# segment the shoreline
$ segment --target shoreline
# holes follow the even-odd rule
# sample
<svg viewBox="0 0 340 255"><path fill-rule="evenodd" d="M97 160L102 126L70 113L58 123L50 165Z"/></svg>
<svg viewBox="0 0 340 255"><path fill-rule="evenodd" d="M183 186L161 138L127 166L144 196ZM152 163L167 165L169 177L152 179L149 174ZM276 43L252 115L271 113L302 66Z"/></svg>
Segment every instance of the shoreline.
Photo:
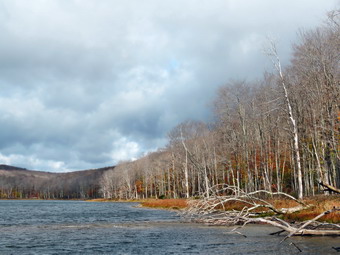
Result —
<svg viewBox="0 0 340 255"><path fill-rule="evenodd" d="M84 200L87 202L135 202L140 204L140 207L147 208L157 209L170 210L179 210L187 208L188 204L186 203L191 200L189 199L155 199L151 198L153 199L147 199L127 200L105 199L96 199Z"/></svg>
<svg viewBox="0 0 340 255"><path fill-rule="evenodd" d="M312 219L317 215L324 211L328 210L334 207L340 207L340 196L336 195L331 196L318 196L306 198L304 202L311 205L310 208L295 212L280 215L281 219L282 219L288 222L304 222ZM180 211L186 209L189 201L195 201L192 199L150 199L128 200L102 199L93 199L84 201L89 202L135 202L140 204L140 207L147 208L155 209L168 210ZM324 216L321 220L325 222L329 223L340 224L340 213L333 213ZM292 207L289 201L284 199L278 199L270 202L278 204L281 208L288 207ZM230 205L230 207L226 210L234 210L240 209L244 205L237 203L235 203Z"/></svg>
<svg viewBox="0 0 340 255"><path fill-rule="evenodd" d="M130 202L139 203L138 207L163 210L180 211L186 209L189 201L195 201L192 199L153 199L155 198L147 199L135 199L131 200L113 199L95 198L97 199L51 199L29 198L15 198L9 199L5 198L1 198L0 200L4 201L8 200L29 201L73 201L96 202L128 203ZM280 215L281 219L290 222L296 221L297 222L303 222L312 219L322 211L328 210L334 207L340 207L340 196L336 195L331 196L318 196L306 198L304 201L305 202L312 205L310 209L302 210L297 212ZM340 224L340 213L327 214L324 218L321 219L321 220L328 223ZM274 201L270 201L280 205L280 207L291 207L285 199L279 199ZM241 205L237 203L233 203L226 209L229 210L239 209Z"/></svg>

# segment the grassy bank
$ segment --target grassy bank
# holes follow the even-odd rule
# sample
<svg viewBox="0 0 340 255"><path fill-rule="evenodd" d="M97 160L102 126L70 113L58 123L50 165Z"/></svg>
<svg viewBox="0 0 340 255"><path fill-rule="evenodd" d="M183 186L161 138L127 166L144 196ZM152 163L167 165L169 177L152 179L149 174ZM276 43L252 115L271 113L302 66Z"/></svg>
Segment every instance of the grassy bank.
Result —
<svg viewBox="0 0 340 255"><path fill-rule="evenodd" d="M287 221L291 222L295 221L300 222L312 219L324 212L329 210L335 207L340 208L340 195L327 196L319 195L321 196L308 197L302 201L307 205L311 205L307 209L301 210L293 213L289 213L278 216ZM292 208L300 205L296 202L289 199L274 199L276 200L269 199L265 199L277 209L288 208ZM328 214L318 220L330 223L340 223L340 212L335 212ZM244 207L249 205L245 203L232 201L225 204L225 211L234 210L241 211ZM255 210L255 212L264 212L263 216L269 216L274 214L270 209L261 207Z"/></svg>
<svg viewBox="0 0 340 255"><path fill-rule="evenodd" d="M306 198L303 202L313 207L293 213L282 215L281 218L288 221L304 221L312 219L323 212L331 209L334 207L340 208L340 195L335 195L331 196L318 196ZM185 199L156 199L134 200L121 200L99 199L93 199L91 200L86 200L89 202L139 202L141 206L149 208L166 209L183 209L187 207L189 200ZM272 200L268 199L267 201L274 205L277 208L288 208L293 207L298 205L297 203L291 200L286 199L282 199ZM333 212L335 213L327 214L319 220L331 223L340 223L340 212ZM232 202L225 205L225 210L240 210L247 205L239 202ZM268 210L261 208L260 211L268 211Z"/></svg>
<svg viewBox="0 0 340 255"><path fill-rule="evenodd" d="M189 200L183 199L149 199L142 202L141 203L142 206L145 207L151 208L168 209L183 209L187 207L188 206L187 201Z"/></svg>
<svg viewBox="0 0 340 255"><path fill-rule="evenodd" d="M283 219L290 221L304 221L309 220L314 218L320 214L335 207L340 209L340 195L335 195L331 196L318 196L307 198L303 201L307 204L310 204L314 206L310 208L299 212L288 214L283 217ZM323 221L331 223L340 223L340 212L335 212L326 215L322 217L319 221Z"/></svg>
<svg viewBox="0 0 340 255"><path fill-rule="evenodd" d="M140 203L142 207L152 208L163 209L182 209L187 207L187 200L185 199L150 199L130 200L123 200L107 199L99 198L101 199L97 199L85 200L88 202L136 202Z"/></svg>

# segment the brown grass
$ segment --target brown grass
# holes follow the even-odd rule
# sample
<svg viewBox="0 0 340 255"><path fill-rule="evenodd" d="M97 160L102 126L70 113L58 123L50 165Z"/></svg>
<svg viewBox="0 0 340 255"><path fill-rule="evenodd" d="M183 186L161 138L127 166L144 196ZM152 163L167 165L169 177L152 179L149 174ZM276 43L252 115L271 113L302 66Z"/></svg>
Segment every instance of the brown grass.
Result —
<svg viewBox="0 0 340 255"><path fill-rule="evenodd" d="M187 200L185 199L147 199L149 200L142 201L141 204L144 207L154 208L169 209L182 209L187 207Z"/></svg>
<svg viewBox="0 0 340 255"><path fill-rule="evenodd" d="M340 208L340 195L326 196L321 195L321 196L310 197L305 199L304 202L309 205L310 203L314 207L304 210L294 213L288 214L282 216L284 220L291 221L304 221L312 219L322 213L335 207ZM137 200L134 202L140 202L143 207L155 208L164 209L182 209L188 207L188 200L184 199L148 199L146 200ZM268 199L267 201L274 205L277 208L288 208L297 206L298 205L294 200L279 198L281 199ZM323 216L319 221L323 221L333 223L340 223L340 211ZM226 210L241 210L245 206L247 206L247 204L239 202L229 202L225 204ZM92 202L115 202L115 200L101 199L86 200ZM256 211L268 211L268 209L264 208L260 208Z"/></svg>
<svg viewBox="0 0 340 255"><path fill-rule="evenodd" d="M318 196L307 198L303 202L308 205L314 205L311 208L294 213L286 214L282 218L288 221L303 221L310 220L314 218L322 213L331 209L335 207L340 208L340 195L335 195L333 196ZM277 208L289 208L293 207L298 206L298 203L292 200L288 199L268 199L267 201L274 205ZM340 223L340 211L328 214L323 217L318 220L323 221L331 223ZM235 202L226 204L226 210L240 210L245 204L238 202ZM257 212L262 211L266 212L270 209L262 208L258 208Z"/></svg>
<svg viewBox="0 0 340 255"><path fill-rule="evenodd" d="M309 220L314 218L320 214L331 209L335 207L340 208L340 196L338 195L335 195L331 196L317 196L308 198L303 201L307 204L311 204L315 206L314 207L295 213L285 215L284 218L285 220L298 221L304 221ZM340 223L340 212L338 211L330 214L328 214L319 219L319 221L323 221L331 223Z"/></svg>
<svg viewBox="0 0 340 255"><path fill-rule="evenodd" d="M303 202L308 205L313 205L311 208L293 213L283 215L282 218L288 221L304 221L309 220L314 218L320 214L331 209L335 207L340 208L340 197L338 194L333 196L318 196L306 198ZM294 207L299 205L298 203L289 199L282 198L278 199L267 199L267 201L279 209L284 208L289 208ZM319 219L319 221L323 221L331 223L340 223L340 212L338 211L327 215ZM245 206L249 206L248 204L237 201L232 201L224 204L226 210L241 210ZM270 209L266 208L259 208L253 211L257 212L270 212ZM220 206L216 209L222 209L222 206Z"/></svg>
<svg viewBox="0 0 340 255"><path fill-rule="evenodd" d="M88 202L108 202L113 201L109 199L99 198L95 198L97 199L89 199L85 201Z"/></svg>

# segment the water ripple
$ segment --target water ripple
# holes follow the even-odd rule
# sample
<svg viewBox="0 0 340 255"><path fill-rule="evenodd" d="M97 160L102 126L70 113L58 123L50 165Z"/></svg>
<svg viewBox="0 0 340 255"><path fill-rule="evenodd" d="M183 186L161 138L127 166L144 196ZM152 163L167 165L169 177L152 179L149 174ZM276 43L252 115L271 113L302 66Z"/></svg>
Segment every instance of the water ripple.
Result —
<svg viewBox="0 0 340 255"><path fill-rule="evenodd" d="M176 213L162 210L151 210L134 207L136 203L89 203L77 201L0 201L0 254L154 254L286 254L296 253L295 248L287 243L280 245L281 237L267 235L274 229L263 226L249 226L245 230L248 237L244 238L237 235L230 235L226 227L212 227L182 222ZM340 246L337 238L321 238L315 239L293 238L292 240L303 250L303 254L334 254L332 246Z"/></svg>

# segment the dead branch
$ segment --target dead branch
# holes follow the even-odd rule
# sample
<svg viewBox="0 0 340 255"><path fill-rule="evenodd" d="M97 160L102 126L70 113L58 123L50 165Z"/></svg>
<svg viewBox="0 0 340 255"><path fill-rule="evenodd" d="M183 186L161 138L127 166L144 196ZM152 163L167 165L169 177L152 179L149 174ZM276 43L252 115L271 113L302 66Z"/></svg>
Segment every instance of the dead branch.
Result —
<svg viewBox="0 0 340 255"><path fill-rule="evenodd" d="M292 242L292 243L289 244L292 245L300 252L302 252L302 251L296 244Z"/></svg>
<svg viewBox="0 0 340 255"><path fill-rule="evenodd" d="M286 231L284 230L281 230L277 231L269 234L272 235L279 235L284 232Z"/></svg>
<svg viewBox="0 0 340 255"><path fill-rule="evenodd" d="M324 183L321 181L320 183L319 181L319 185L325 188L324 192L325 191L329 191L334 192L340 194L340 189L338 189L328 184Z"/></svg>
<svg viewBox="0 0 340 255"><path fill-rule="evenodd" d="M334 208L320 214L311 220L301 224L291 224L277 217L277 215L290 213L309 208L312 206L307 205L301 201L283 192L271 192L263 190L247 193L237 187L228 185L216 185L210 188L208 195L204 194L201 199L190 201L188 209L184 212L184 216L189 217L196 222L200 222L211 225L227 225L232 226L239 225L232 230L235 231L250 223L255 223L268 224L279 228L282 230L275 233L287 232L288 234L283 241L292 236L297 235L324 236L340 236L340 224L326 224L317 221L322 217L333 212L340 212L340 208ZM277 196L282 196L291 199L300 205L288 208L277 208L269 202L259 197L264 194L268 195L272 197ZM243 207L238 210L227 210L226 205L239 202ZM267 210L261 211L261 208ZM270 217L268 213L272 214ZM264 214L266 216L260 216Z"/></svg>
<svg viewBox="0 0 340 255"><path fill-rule="evenodd" d="M340 208L336 208L334 207L333 209L326 211L320 214L311 220L308 221L300 227L296 229L296 230L292 232L288 235L287 235L283 241L290 237L294 235L296 235L296 233L301 233L301 235L303 235L307 229L305 228L309 225L314 222L315 222L322 217L328 214L336 211L340 211ZM325 232L321 230L320 231L313 229L311 233L320 233L317 235L324 235ZM336 230L329 232L329 234L333 233L334 235L334 232L338 232L338 235L340 235L340 231Z"/></svg>

